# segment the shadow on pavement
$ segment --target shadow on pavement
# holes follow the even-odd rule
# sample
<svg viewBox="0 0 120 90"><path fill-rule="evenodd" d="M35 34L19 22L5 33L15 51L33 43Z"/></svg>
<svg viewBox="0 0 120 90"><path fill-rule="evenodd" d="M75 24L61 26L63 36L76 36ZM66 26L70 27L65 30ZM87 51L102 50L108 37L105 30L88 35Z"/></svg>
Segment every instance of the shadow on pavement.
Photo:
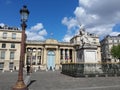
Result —
<svg viewBox="0 0 120 90"><path fill-rule="evenodd" d="M31 80L29 84L26 86L28 87L37 80Z"/></svg>

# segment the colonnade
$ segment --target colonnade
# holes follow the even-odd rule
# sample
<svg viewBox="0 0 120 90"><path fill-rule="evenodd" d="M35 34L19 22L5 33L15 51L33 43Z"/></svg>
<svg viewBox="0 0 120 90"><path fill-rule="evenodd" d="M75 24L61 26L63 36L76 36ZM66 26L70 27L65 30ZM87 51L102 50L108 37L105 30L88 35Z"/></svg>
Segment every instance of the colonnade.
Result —
<svg viewBox="0 0 120 90"><path fill-rule="evenodd" d="M43 52L42 54L43 50L42 48L27 48L27 52L26 55L27 53L26 58L26 63L25 61L26 65L30 65L30 64L34 65L38 65L42 64Z"/></svg>
<svg viewBox="0 0 120 90"><path fill-rule="evenodd" d="M60 49L60 57L61 63L70 62L74 61L73 60L73 56L74 58L73 54L73 50L71 49Z"/></svg>
<svg viewBox="0 0 120 90"><path fill-rule="evenodd" d="M41 67L47 68L47 60L49 60L47 56L47 54L49 50L53 50L55 53L55 66L58 66L59 67L61 63L67 63L74 62L75 55L73 49L70 49L66 48L68 49L64 48L66 49L60 48L52 48L54 49L45 47L39 48L31 47L27 47L26 50L26 56L25 54L26 58L25 61L25 65L31 65L35 67L40 67L42 69Z"/></svg>

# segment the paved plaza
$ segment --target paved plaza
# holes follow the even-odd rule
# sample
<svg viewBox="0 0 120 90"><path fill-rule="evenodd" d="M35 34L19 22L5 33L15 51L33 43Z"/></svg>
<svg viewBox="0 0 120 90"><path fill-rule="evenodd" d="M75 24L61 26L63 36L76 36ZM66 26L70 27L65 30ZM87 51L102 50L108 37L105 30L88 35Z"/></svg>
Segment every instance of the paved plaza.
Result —
<svg viewBox="0 0 120 90"><path fill-rule="evenodd" d="M44 71L38 71L40 72L35 72L31 74L31 82L28 86L29 90L120 90L120 77L92 77L80 78L76 78L64 75L59 72L61 71L46 71L48 72ZM13 86L17 80L17 77L18 73L16 72L3 72L5 73L0 72L0 90L11 90L11 86ZM24 72L24 78L26 78L26 72Z"/></svg>

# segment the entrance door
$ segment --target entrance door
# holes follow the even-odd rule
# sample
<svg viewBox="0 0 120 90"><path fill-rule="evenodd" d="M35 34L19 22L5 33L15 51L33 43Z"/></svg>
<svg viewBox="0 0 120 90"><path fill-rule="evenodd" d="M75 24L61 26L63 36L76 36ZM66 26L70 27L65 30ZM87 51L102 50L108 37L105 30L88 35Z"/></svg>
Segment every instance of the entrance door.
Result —
<svg viewBox="0 0 120 90"><path fill-rule="evenodd" d="M54 51L48 51L47 58L47 66L48 70L54 70L55 66L55 55Z"/></svg>

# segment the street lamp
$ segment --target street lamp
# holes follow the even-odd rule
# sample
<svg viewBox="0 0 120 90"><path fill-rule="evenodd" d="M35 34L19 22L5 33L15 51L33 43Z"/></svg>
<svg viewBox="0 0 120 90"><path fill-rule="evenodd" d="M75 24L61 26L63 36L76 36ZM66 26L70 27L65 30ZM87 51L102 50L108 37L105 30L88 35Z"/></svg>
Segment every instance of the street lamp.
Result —
<svg viewBox="0 0 120 90"><path fill-rule="evenodd" d="M25 39L26 41L25 28L28 26L26 24L29 13L29 9L28 11L27 6L23 6L23 7L20 11L21 16L21 20L22 24L21 23L22 31L22 35L21 46L20 59L19 66L18 79L15 85L16 86L13 86L12 90L28 90L28 88L25 84L23 80L23 71L24 61L25 47Z"/></svg>

